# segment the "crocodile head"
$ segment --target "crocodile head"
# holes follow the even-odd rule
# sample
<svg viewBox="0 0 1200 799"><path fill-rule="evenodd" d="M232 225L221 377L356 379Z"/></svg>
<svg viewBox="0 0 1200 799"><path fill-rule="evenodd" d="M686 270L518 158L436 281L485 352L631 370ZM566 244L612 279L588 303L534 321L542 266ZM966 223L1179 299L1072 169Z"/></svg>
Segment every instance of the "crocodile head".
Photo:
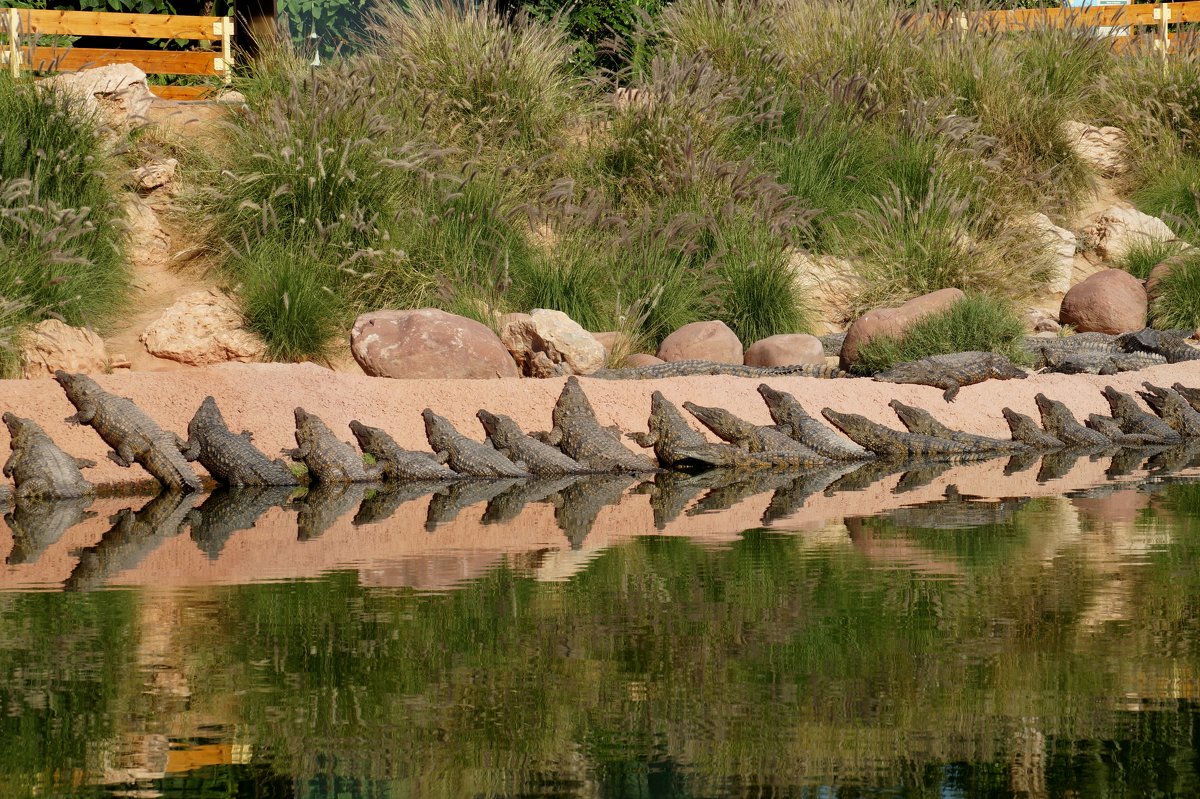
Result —
<svg viewBox="0 0 1200 799"><path fill-rule="evenodd" d="M63 389L70 401L76 405L80 402L103 391L96 382L86 375L68 373L59 369L55 374L55 379Z"/></svg>
<svg viewBox="0 0 1200 799"><path fill-rule="evenodd" d="M487 434L495 443L499 443L497 439L506 439L509 431L506 422L512 422L507 416L494 414L484 409L480 409L476 414Z"/></svg>
<svg viewBox="0 0 1200 799"><path fill-rule="evenodd" d="M207 396L202 402L188 425L189 435L193 435L212 425L218 424L223 427L225 423L213 396Z"/></svg>
<svg viewBox="0 0 1200 799"><path fill-rule="evenodd" d="M573 418L594 418L594 412L576 376L571 376L567 380L553 410L552 417L556 427L562 421Z"/></svg>
<svg viewBox="0 0 1200 799"><path fill-rule="evenodd" d="M28 425L33 424L29 420L23 419L10 412L5 412L1 418L6 426L12 438L17 439L25 429L26 431Z"/></svg>
<svg viewBox="0 0 1200 799"><path fill-rule="evenodd" d="M988 372L990 376L999 379L1025 379L1027 375L1026 371L1012 363L1008 358L998 355L993 355L988 366Z"/></svg>
<svg viewBox="0 0 1200 799"><path fill-rule="evenodd" d="M369 451L373 448L379 433L382 432L377 428L370 427L357 420L352 420L348 425L360 446L365 451Z"/></svg>
<svg viewBox="0 0 1200 799"><path fill-rule="evenodd" d="M443 442L454 432L452 427L448 421L434 412L429 408L425 408L422 412L427 438L432 446L436 449L440 449L439 442Z"/></svg>

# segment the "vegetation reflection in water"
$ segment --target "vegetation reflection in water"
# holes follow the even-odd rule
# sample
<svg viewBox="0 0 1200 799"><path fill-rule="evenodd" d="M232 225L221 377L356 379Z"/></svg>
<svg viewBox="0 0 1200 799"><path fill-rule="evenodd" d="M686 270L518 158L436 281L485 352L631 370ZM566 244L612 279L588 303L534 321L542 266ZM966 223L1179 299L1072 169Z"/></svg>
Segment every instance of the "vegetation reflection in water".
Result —
<svg viewBox="0 0 1200 799"><path fill-rule="evenodd" d="M823 533L744 532L733 544L713 547L685 538L643 537L605 548L567 581L545 582L547 552L510 556L482 576L440 595L369 586L359 572L343 571L309 581L216 587L0 594L0 796L108 796L136 789L166 796L834 796L1173 796L1200 794L1200 760L1197 756L1200 568L1200 485L1151 482L1136 488L1103 487L1071 495L973 506L952 493L945 503L854 519Z"/></svg>

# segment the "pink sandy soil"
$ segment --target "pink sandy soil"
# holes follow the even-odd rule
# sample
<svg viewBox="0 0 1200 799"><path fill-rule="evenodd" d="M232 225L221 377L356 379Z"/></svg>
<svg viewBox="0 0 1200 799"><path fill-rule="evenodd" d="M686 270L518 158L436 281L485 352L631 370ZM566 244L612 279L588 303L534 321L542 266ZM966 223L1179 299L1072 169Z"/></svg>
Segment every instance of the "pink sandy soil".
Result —
<svg viewBox="0 0 1200 799"><path fill-rule="evenodd" d="M168 537L133 569L112 576L111 584L199 585L314 576L334 568L356 568L366 583L440 589L481 573L503 557L536 555L544 576L559 570L565 577L602 547L642 534L683 535L718 546L735 541L742 530L758 526L772 494L766 491L719 512L679 516L660 531L655 530L649 496L635 493L602 510L580 553L572 550L547 503L530 504L515 520L482 526L482 505L467 509L431 534L424 529L428 496L406 503L388 520L358 528L351 524L352 510L314 540L297 541L294 509L272 508L249 530L233 534L216 560L210 560L185 533ZM563 380L400 381L337 373L311 365L230 365L184 372L115 374L97 379L107 389L131 398L167 428L181 434L204 395L214 395L232 430L253 430L257 445L269 454L293 445L292 409L300 404L352 440L346 425L354 418L388 429L404 447L426 449L420 410L429 406L446 416L465 433L483 438L474 413L479 406L511 415L526 429L545 429ZM938 389L854 380L772 379L770 384L793 393L815 415L824 407L859 413L899 428L887 402L893 398L928 409L952 428L992 435L1007 434L1000 410L1005 405L1037 417L1033 397L1039 391L1067 403L1077 415L1108 411L1099 389L1108 384L1130 392L1142 383L1200 385L1200 361L1109 377L1041 375L1022 381L992 382L963 389L955 404L944 403ZM1104 482L1107 460L1084 459L1067 476L1042 484L1036 482L1036 468L1005 477L1005 458L955 467L914 492L893 493L901 475L892 475L860 492L812 496L794 514L770 525L821 541L831 536L885 562L953 576L956 567L901 540L874 541L854 518L941 499L950 486L970 497L1052 496ZM629 431L645 430L651 391L660 390L670 399L724 407L752 421L769 424L769 415L755 389L758 380L707 377L649 381L581 381L602 422ZM67 452L99 462L87 475L106 487L147 479L138 467L123 469L104 458L107 448L90 428L68 426L63 421L73 410L54 381L0 381L0 408L36 419ZM70 529L34 563L0 567L0 588L61 584L74 566L79 548L94 545L111 525L109 515L144 499L107 496L94 503L95 516ZM1134 491L1123 491L1106 498L1072 500L1078 513L1104 523L1125 523L1130 505L1150 501ZM11 535L0 525L0 556L11 549ZM0 448L7 446L6 433L0 428Z"/></svg>

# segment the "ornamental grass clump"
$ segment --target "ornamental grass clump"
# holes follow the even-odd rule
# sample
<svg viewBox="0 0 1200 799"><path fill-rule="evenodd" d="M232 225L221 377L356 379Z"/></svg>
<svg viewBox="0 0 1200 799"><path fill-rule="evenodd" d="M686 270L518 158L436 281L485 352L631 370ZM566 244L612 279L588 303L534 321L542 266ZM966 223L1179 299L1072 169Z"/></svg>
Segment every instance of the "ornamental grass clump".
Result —
<svg viewBox="0 0 1200 799"><path fill-rule="evenodd" d="M1001 354L1018 364L1027 363L1030 357L1023 347L1024 329L1011 304L1002 299L983 294L971 294L942 312L928 316L915 323L902 338L884 336L873 339L859 349L855 371L862 374L873 374L899 363L909 362L933 355L972 351L987 351Z"/></svg>
<svg viewBox="0 0 1200 799"><path fill-rule="evenodd" d="M1177 256L1184 251L1186 245L1182 242L1176 241L1163 241L1155 239L1145 239L1136 241L1128 247L1116 264L1117 268L1122 269L1140 280L1146 280L1155 266L1169 259L1174 262Z"/></svg>
<svg viewBox="0 0 1200 799"><path fill-rule="evenodd" d="M129 284L125 259L125 216L114 189L116 168L94 115L84 109L81 102L52 89L40 90L0 75L0 300L9 319L21 316L30 323L53 313L73 325L103 325L119 311Z"/></svg>
<svg viewBox="0 0 1200 799"><path fill-rule="evenodd" d="M1177 255L1172 259L1172 267L1157 284L1154 297L1150 307L1150 318L1153 327L1160 329L1200 329L1200 255L1193 249Z"/></svg>

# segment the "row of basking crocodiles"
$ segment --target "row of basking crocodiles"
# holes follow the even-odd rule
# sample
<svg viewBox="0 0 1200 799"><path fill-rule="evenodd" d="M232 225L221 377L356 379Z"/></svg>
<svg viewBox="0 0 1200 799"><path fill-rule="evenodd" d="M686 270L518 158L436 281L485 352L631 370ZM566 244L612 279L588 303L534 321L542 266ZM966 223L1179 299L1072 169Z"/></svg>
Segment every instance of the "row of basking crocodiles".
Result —
<svg viewBox="0 0 1200 799"><path fill-rule="evenodd" d="M186 440L166 430L129 399L109 393L87 375L59 372L56 379L77 411L66 422L91 426L111 450L109 458L125 468L138 463L165 488L191 494L204 488L191 462L199 462L217 484L233 486L296 486L302 484L392 483L642 473L664 470L802 471L867 460L895 463L914 460L959 461L1078 448L1096 449L1170 447L1200 440L1200 389L1144 383L1139 394L1153 412L1145 411L1137 399L1110 386L1102 390L1112 415L1093 414L1080 422L1065 404L1039 393L1035 398L1041 422L1011 409L1002 409L1012 437L998 438L952 430L927 411L893 399L890 404L905 429L894 429L859 415L824 408L821 413L828 425L809 414L793 396L763 383L757 388L775 424L759 426L723 409L684 402L681 410L658 391L652 392L647 432L625 435L654 456L632 450L617 429L601 425L577 377L568 378L552 411L550 431L527 433L510 417L480 409L476 415L486 435L482 442L463 434L446 419L427 407L422 414L431 453L404 449L384 430L355 420L348 425L359 447L341 440L319 417L300 408L294 409L296 448L284 451L293 463L270 458L255 446L250 432L231 432L212 396L205 398L189 423ZM18 503L84 496L95 492L80 470L96 464L66 454L37 423L8 412L2 418L10 433L11 453L3 469ZM713 442L688 421L683 409L721 440Z"/></svg>

